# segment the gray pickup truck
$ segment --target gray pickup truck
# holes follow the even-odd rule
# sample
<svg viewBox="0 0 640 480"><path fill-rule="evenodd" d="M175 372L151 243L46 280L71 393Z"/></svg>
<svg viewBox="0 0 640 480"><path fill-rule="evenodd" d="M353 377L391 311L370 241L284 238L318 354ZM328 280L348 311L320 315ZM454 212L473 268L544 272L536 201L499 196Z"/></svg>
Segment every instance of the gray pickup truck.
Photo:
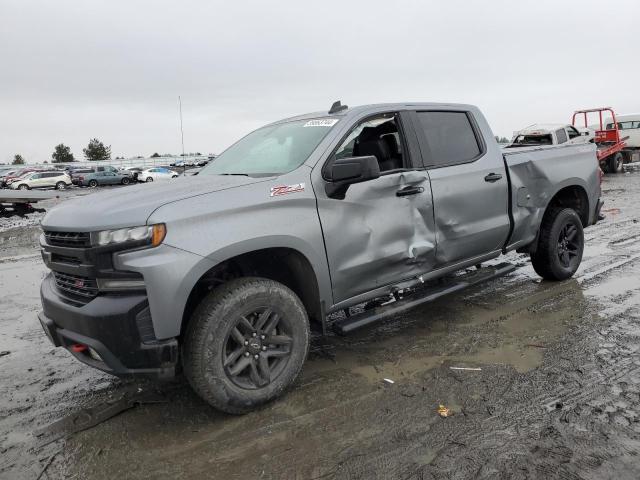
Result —
<svg viewBox="0 0 640 480"><path fill-rule="evenodd" d="M243 137L197 175L166 184L141 185L64 202L49 212L43 220L42 255L51 272L42 282L40 322L51 341L87 364L116 375L142 374L166 377L183 371L195 391L213 406L231 413L244 413L280 395L299 375L309 348L311 326L324 333L331 327L341 334L514 269L508 263L486 262L510 251L529 252L535 271L548 281L571 278L581 262L585 228L598 220L601 203L599 170L593 144L500 150L482 113L474 105L413 103L373 105L349 108L336 102L328 112L314 113L272 123Z"/></svg>

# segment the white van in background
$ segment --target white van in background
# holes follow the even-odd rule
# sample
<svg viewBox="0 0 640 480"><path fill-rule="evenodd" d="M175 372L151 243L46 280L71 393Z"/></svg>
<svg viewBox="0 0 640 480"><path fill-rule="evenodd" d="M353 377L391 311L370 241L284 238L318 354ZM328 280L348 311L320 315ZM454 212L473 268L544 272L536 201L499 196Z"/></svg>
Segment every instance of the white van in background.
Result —
<svg viewBox="0 0 640 480"><path fill-rule="evenodd" d="M616 115L616 118L620 132L620 138L630 137L624 141L627 143L627 147L638 149L640 148L640 114L628 114L624 115ZM610 117L607 121L606 128L609 129L613 128Z"/></svg>
<svg viewBox="0 0 640 480"><path fill-rule="evenodd" d="M625 140L626 145L622 152L625 163L636 162L640 161L640 113L634 114L615 115L618 125L620 138ZM613 124L611 118L606 119L606 129L613 129Z"/></svg>

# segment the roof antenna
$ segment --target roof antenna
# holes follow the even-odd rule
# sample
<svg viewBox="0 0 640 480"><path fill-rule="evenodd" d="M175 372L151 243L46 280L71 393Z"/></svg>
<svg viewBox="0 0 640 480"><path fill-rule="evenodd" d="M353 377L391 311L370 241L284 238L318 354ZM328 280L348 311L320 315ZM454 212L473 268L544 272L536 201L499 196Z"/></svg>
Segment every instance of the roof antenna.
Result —
<svg viewBox="0 0 640 480"><path fill-rule="evenodd" d="M331 107L328 113L330 114L334 114L342 111L348 109L348 105L342 105L340 100L339 100L335 102L334 102Z"/></svg>

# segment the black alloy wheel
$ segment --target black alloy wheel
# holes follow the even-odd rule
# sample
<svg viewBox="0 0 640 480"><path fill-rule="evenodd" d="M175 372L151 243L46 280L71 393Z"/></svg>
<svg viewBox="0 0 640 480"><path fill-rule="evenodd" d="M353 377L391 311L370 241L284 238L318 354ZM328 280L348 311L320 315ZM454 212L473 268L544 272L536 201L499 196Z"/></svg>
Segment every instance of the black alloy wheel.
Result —
<svg viewBox="0 0 640 480"><path fill-rule="evenodd" d="M566 268L573 268L575 263L579 260L580 249L581 247L578 234L578 227L572 222L568 222L561 228L558 240L557 253L560 263Z"/></svg>
<svg viewBox="0 0 640 480"><path fill-rule="evenodd" d="M270 308L264 308L241 316L236 319L235 325L228 334L225 342L223 354L223 365L228 378L236 385L242 388L249 389L263 388L277 378L283 370L291 355L291 347L293 340L291 334L291 328L286 319Z"/></svg>

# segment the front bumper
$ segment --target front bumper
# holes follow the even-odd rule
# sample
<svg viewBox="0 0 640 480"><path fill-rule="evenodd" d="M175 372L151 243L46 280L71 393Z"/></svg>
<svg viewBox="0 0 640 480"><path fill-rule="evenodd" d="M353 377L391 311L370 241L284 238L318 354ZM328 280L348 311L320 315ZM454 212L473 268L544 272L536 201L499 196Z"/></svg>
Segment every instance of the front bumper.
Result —
<svg viewBox="0 0 640 480"><path fill-rule="evenodd" d="M53 276L51 274L44 279L41 288L43 311L37 315L45 332L55 346L67 348L77 359L91 366L115 375L145 375L157 377L170 377L175 375L178 358L178 341L174 338L160 341L153 338L150 314L147 298L144 293L121 295L100 295L80 307L72 298L68 298L56 288ZM89 348L79 351L71 347L78 344ZM89 349L96 353L91 354Z"/></svg>

